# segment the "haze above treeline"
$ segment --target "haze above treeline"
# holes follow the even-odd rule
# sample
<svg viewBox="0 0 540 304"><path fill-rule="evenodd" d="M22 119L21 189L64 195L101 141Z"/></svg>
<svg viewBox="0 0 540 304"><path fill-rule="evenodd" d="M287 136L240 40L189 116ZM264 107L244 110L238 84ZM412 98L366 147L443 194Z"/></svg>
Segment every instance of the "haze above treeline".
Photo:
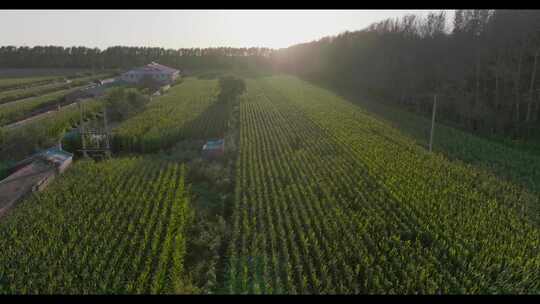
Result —
<svg viewBox="0 0 540 304"><path fill-rule="evenodd" d="M517 138L532 138L539 129L540 106L537 70L540 45L540 11L529 10L457 10L449 20L445 12L430 12L426 16L408 15L398 19L390 19L373 24L361 31L347 32L278 50L267 48L202 48L174 49L118 46L105 49L78 47L0 47L0 68L42 67L115 68L128 68L154 61L184 70L241 68L291 73L312 81L334 87L337 91L355 95L367 95L420 113L429 114L435 93L439 102L438 118L473 132Z"/></svg>
<svg viewBox="0 0 540 304"><path fill-rule="evenodd" d="M315 40L325 36L337 34L346 30L360 30L375 22L389 18L401 17L411 13L425 15L430 10L61 10L13 11L0 11L0 45L28 46L30 47L42 45L97 47L101 49L116 45L129 46L160 47L168 49L219 47L223 46L236 48L253 47L284 48L300 42ZM450 9L447 14L453 14Z"/></svg>

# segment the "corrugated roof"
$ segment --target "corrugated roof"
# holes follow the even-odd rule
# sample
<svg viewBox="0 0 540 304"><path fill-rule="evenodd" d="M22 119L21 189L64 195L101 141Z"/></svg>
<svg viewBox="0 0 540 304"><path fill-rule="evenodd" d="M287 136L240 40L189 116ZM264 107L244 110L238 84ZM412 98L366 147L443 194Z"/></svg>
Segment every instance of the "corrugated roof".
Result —
<svg viewBox="0 0 540 304"><path fill-rule="evenodd" d="M224 139L220 139L218 140L210 140L203 146L203 150L210 150L219 149L223 149L224 145Z"/></svg>
<svg viewBox="0 0 540 304"><path fill-rule="evenodd" d="M56 148L51 148L41 153L41 155L48 159L61 161L62 162L72 157L74 155L66 151L62 150L61 150L55 147Z"/></svg>

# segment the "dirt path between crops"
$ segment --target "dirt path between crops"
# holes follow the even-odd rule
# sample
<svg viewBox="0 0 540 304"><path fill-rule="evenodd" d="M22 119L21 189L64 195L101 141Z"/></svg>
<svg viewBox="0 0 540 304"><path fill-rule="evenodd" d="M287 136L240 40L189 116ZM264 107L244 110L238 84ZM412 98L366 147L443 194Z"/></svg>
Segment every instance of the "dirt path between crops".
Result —
<svg viewBox="0 0 540 304"><path fill-rule="evenodd" d="M58 112L66 108L75 106L78 102L74 102L63 106L59 109L55 109L51 110L51 108L56 108L56 104L43 110L46 110L46 112L42 112L27 118L8 125L3 126L7 130L16 128L26 124L33 121L39 120L46 117ZM82 100L82 102L86 101L93 98L90 98Z"/></svg>

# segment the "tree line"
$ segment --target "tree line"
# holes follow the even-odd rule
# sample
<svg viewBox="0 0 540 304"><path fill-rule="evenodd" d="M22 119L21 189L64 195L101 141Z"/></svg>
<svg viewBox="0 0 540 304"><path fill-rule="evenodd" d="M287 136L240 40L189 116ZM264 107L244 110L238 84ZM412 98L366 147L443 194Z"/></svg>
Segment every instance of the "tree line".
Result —
<svg viewBox="0 0 540 304"><path fill-rule="evenodd" d="M169 49L154 47L136 47L116 46L105 49L83 47L41 46L30 47L2 46L0 50L0 68L80 68L99 69L130 68L143 65L155 61L168 66L186 69L225 68L248 68L267 64L271 49L267 48L232 48L228 47L208 48L193 48Z"/></svg>
<svg viewBox="0 0 540 304"><path fill-rule="evenodd" d="M370 98L388 102L425 114L431 111L433 98L437 94L438 106L438 118L448 121L474 132L516 137L529 137L540 130L540 88L538 72L540 49L540 10L482 10L456 10L453 20L449 20L444 12L430 12L426 16L408 15L398 19L389 19L373 24L361 31L347 32L334 36L277 50L266 48L198 48L168 49L152 47L132 47L116 46L101 50L97 48L44 46L28 47L0 46L0 68L16 68L33 67L64 68L68 67L102 69L140 66L152 61L185 70L245 68L257 69L271 67L276 71L292 73L307 79L324 83L351 94L368 94Z"/></svg>
<svg viewBox="0 0 540 304"><path fill-rule="evenodd" d="M449 20L444 12L430 12L427 16L409 15L399 19L389 19L373 24L362 31L348 32L280 50L274 54L273 59L276 68L316 81L321 81L349 92L365 93L424 114L431 112L433 96L438 96L438 116L472 131L516 137L533 136L534 130L538 130L540 117L538 63L540 51L540 11L530 10L483 10L456 10L453 20Z"/></svg>

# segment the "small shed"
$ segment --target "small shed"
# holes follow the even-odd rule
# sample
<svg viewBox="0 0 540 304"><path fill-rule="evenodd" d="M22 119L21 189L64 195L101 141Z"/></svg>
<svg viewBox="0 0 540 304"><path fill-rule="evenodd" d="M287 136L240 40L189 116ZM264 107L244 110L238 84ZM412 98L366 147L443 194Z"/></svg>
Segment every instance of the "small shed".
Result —
<svg viewBox="0 0 540 304"><path fill-rule="evenodd" d="M202 156L205 158L209 159L213 159L221 157L224 155L224 143L225 143L224 139L216 139L212 140L208 140L202 149Z"/></svg>
<svg viewBox="0 0 540 304"><path fill-rule="evenodd" d="M169 84L174 82L180 75L180 70L179 70L159 64L155 62L151 62L151 63L144 66L133 69L124 73L120 77L120 79L126 82L133 83L140 83L147 80L151 79L161 84Z"/></svg>

